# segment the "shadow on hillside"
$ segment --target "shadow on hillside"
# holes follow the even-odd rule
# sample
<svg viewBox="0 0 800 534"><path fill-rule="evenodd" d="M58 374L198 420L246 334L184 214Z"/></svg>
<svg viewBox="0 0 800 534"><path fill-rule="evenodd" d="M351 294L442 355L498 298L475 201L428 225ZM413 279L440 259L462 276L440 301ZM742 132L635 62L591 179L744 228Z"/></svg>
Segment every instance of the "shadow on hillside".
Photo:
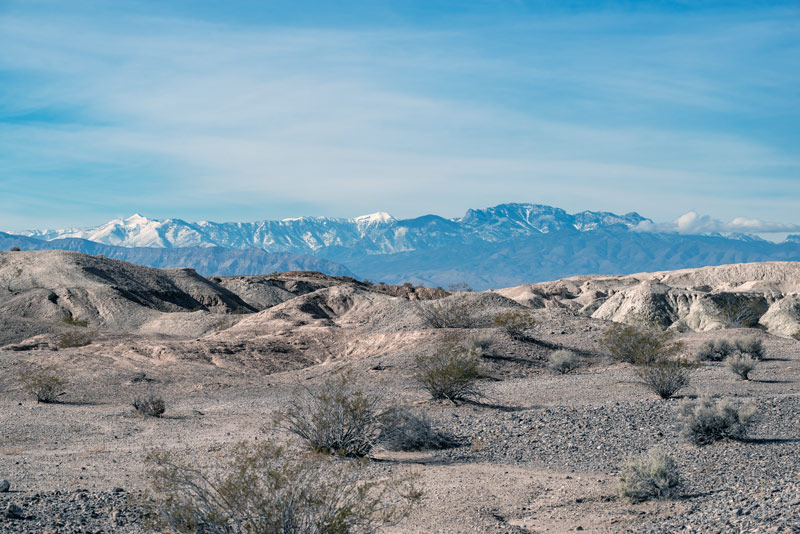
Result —
<svg viewBox="0 0 800 534"><path fill-rule="evenodd" d="M528 410L529 408L518 406L511 406L476 400L465 399L461 401L464 405L465 404L471 405L476 407L487 408L504 412L516 412Z"/></svg>
<svg viewBox="0 0 800 534"><path fill-rule="evenodd" d="M535 345L555 351L556 350L568 350L582 357L594 357L598 355L596 352L579 348L572 347L565 345L537 339L526 335L522 340L523 342Z"/></svg>
<svg viewBox="0 0 800 534"><path fill-rule="evenodd" d="M796 443L800 443L800 438L744 438L740 440L744 443L757 444L773 444Z"/></svg>

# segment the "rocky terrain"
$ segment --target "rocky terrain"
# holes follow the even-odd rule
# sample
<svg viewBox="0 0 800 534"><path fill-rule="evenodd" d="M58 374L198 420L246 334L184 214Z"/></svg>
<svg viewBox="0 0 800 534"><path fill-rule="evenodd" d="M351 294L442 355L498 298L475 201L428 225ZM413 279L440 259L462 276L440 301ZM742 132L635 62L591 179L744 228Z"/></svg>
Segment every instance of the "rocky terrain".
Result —
<svg viewBox="0 0 800 534"><path fill-rule="evenodd" d="M380 397L385 405L408 405L426 414L438 428L457 438L458 446L438 451L398 452L377 448L365 469L368 476L415 474L424 498L402 523L383 529L386 533L539 532L800 532L800 341L795 340L800 266L795 263L764 263L614 277L586 276L489 292L454 294L410 286L384 286L304 271L267 275L205 278L188 269L153 269L106 258L61 251L0 252L0 480L9 480L9 491L0 492L0 532L146 533L139 497L149 487L142 459L148 447L164 446L199 466L208 465L240 440L268 440L299 448L296 438L271 424L275 414L290 404L297 391L350 369L359 387ZM746 382L737 378L722 362L707 362L692 372L691 383L674 398L662 401L640 383L630 365L609 359L598 342L612 320L660 325L671 330L689 356L706 340L748 334L763 341L766 355ZM433 401L414 379L415 359L449 336L483 339L481 398L468 402ZM681 438L680 407L685 401L707 394L754 402L758 414L747 439L697 447ZM675 457L684 482L676 498L632 504L619 498L615 485L627 454L640 454L657 445ZM53 365L69 383L55 404L39 404L24 391L18 378L25 369ZM419 306L456 300L467 303L472 315L471 329L430 328ZM530 312L537 322L521 336L511 336L491 320L509 310ZM545 366L550 353L564 347L579 355L580 368L568 375L554 374ZM131 399L151 392L167 402L163 418L142 417L132 412Z"/></svg>

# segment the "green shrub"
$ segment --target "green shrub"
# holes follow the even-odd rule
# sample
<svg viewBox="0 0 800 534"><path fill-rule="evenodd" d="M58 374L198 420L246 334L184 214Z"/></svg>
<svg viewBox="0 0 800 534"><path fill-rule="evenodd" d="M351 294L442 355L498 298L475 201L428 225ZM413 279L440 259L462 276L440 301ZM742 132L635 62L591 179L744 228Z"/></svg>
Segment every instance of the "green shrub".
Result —
<svg viewBox="0 0 800 534"><path fill-rule="evenodd" d="M547 367L552 371L562 374L566 374L578 368L580 364L580 360L572 351L566 350L558 350L551 353L548 357L548 362Z"/></svg>
<svg viewBox="0 0 800 534"><path fill-rule="evenodd" d="M446 399L452 402L463 399L481 397L477 382L481 375L480 356L475 349L471 349L451 340L446 340L432 353L420 355L416 359L416 367L415 376L417 380L431 395L435 399Z"/></svg>
<svg viewBox="0 0 800 534"><path fill-rule="evenodd" d="M757 364L757 360L754 359L748 354L737 351L726 358L725 363L730 370L744 380L749 380L749 373L754 370Z"/></svg>
<svg viewBox="0 0 800 534"><path fill-rule="evenodd" d="M75 319L73 316L63 317L62 322L63 322L67 324L75 326L86 327L88 326L88 321L86 320Z"/></svg>
<svg viewBox="0 0 800 534"><path fill-rule="evenodd" d="M654 359L660 359L664 356L677 354L683 346L679 343L671 342L671 333L648 328L614 323L606 329L600 340L600 345L608 351L616 361L637 364L642 364Z"/></svg>
<svg viewBox="0 0 800 534"><path fill-rule="evenodd" d="M53 366L47 366L36 369L29 369L23 372L19 375L19 379L24 391L34 396L39 403L51 403L56 401L57 397L63 394L67 383L60 372Z"/></svg>
<svg viewBox="0 0 800 534"><path fill-rule="evenodd" d="M278 417L279 424L288 431L298 436L315 452L353 457L363 457L370 453L380 435L381 425L379 417L378 398L354 387L352 373L348 371L337 377L330 378L317 388L303 388L303 393L296 395L285 412L280 413Z"/></svg>
<svg viewBox="0 0 800 534"><path fill-rule="evenodd" d="M688 402L682 407L681 416L684 426L683 436L693 444L700 446L706 445L726 438L736 440L743 439L746 435L749 426L755 415L755 408L750 404L740 404L725 400L715 401L709 398L705 398L697 402Z"/></svg>
<svg viewBox="0 0 800 534"><path fill-rule="evenodd" d="M241 442L226 459L206 471L187 464L178 454L159 449L150 451L145 458L146 472L151 488L146 497L154 528L161 532L217 534L328 534L373 533L406 517L423 495L413 485L413 477L360 481L363 471L362 462L339 460L335 462L320 455L293 453L266 442L253 445Z"/></svg>
<svg viewBox="0 0 800 534"><path fill-rule="evenodd" d="M446 434L435 429L425 415L403 406L394 406L383 412L380 416L380 420L382 429L378 440L379 444L388 450L401 451L434 450L448 448L457 445L457 441Z"/></svg>
<svg viewBox="0 0 800 534"><path fill-rule="evenodd" d="M525 310L511 310L502 312L494 316L493 321L494 325L502 329L513 339L518 340L522 340L526 339L525 332L537 323L530 312Z"/></svg>
<svg viewBox="0 0 800 534"><path fill-rule="evenodd" d="M679 469L673 457L657 449L651 449L644 458L638 458L629 457L623 466L619 480L618 490L621 497L632 503L637 503L653 499L663 499L672 497L676 494L681 484Z"/></svg>
<svg viewBox="0 0 800 534"><path fill-rule="evenodd" d="M662 354L636 366L635 371L642 381L642 383L661 398L666 399L671 397L681 389L688 385L690 376L695 367L693 363L672 357L666 354Z"/></svg>
<svg viewBox="0 0 800 534"><path fill-rule="evenodd" d="M417 312L428 328L474 328L479 326L476 308L465 294L456 294L440 299L417 303Z"/></svg>
<svg viewBox="0 0 800 534"><path fill-rule="evenodd" d="M61 348L73 348L86 346L92 343L92 337L88 334L81 332L70 332L62 335L59 340L58 347Z"/></svg>
<svg viewBox="0 0 800 534"><path fill-rule="evenodd" d="M153 394L147 396L135 398L131 403L136 413L143 415L154 417L161 417L165 411L165 403L162 398Z"/></svg>

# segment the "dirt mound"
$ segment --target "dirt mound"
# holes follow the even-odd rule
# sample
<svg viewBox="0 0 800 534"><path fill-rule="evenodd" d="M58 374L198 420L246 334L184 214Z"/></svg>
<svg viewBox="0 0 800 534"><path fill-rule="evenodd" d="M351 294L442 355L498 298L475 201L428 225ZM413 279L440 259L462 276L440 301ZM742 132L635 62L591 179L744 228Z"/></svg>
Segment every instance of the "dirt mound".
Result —
<svg viewBox="0 0 800 534"><path fill-rule="evenodd" d="M524 305L534 307L563 307L594 318L629 323L651 323L674 329L702 331L733 327L762 327L775 334L789 336L800 332L800 262L769 262L765 263L739 264L622 276L585 276L538 284L520 286L496 291Z"/></svg>

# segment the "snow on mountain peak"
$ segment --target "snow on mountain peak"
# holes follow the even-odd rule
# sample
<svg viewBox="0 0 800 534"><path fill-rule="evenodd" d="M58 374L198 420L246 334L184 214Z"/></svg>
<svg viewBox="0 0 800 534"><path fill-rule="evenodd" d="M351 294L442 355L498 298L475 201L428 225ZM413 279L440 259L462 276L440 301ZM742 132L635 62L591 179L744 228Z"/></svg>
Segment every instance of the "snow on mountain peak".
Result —
<svg viewBox="0 0 800 534"><path fill-rule="evenodd" d="M363 215L353 218L357 223L366 225L381 224L386 224L397 221L393 216L388 213L384 212L377 212L371 214Z"/></svg>

